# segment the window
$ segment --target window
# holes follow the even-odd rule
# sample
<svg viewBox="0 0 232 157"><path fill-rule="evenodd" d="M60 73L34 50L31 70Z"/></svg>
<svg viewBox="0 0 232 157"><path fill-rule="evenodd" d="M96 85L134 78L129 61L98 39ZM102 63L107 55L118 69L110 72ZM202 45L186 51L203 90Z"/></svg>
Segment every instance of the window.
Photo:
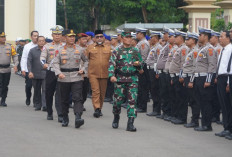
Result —
<svg viewBox="0 0 232 157"><path fill-rule="evenodd" d="M4 0L0 0L0 32L3 31L4 31Z"/></svg>

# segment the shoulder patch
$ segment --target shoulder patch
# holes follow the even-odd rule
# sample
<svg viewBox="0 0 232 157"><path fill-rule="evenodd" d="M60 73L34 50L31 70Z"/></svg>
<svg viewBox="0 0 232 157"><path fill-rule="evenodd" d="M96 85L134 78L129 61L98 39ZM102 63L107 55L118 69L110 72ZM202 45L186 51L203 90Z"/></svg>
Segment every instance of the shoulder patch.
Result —
<svg viewBox="0 0 232 157"><path fill-rule="evenodd" d="M193 54L194 58L197 58L198 52L195 51Z"/></svg>
<svg viewBox="0 0 232 157"><path fill-rule="evenodd" d="M211 48L208 49L209 55L209 56L213 56L213 49Z"/></svg>
<svg viewBox="0 0 232 157"><path fill-rule="evenodd" d="M145 44L144 42L141 46L143 50L145 48Z"/></svg>
<svg viewBox="0 0 232 157"><path fill-rule="evenodd" d="M186 49L182 49L182 56L185 56L186 54Z"/></svg>

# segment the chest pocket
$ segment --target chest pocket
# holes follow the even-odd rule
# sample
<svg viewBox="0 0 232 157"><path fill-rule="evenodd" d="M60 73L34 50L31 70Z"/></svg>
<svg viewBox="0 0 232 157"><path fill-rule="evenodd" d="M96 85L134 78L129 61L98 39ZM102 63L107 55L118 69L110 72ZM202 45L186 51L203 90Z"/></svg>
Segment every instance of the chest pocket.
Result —
<svg viewBox="0 0 232 157"><path fill-rule="evenodd" d="M63 54L62 56L61 54L61 62L63 65L66 64L69 59L68 55L67 54Z"/></svg>
<svg viewBox="0 0 232 157"><path fill-rule="evenodd" d="M11 49L9 48L4 49L6 50L5 54L8 56L10 56L11 53Z"/></svg>
<svg viewBox="0 0 232 157"><path fill-rule="evenodd" d="M80 54L74 54L73 58L76 59L80 59Z"/></svg>

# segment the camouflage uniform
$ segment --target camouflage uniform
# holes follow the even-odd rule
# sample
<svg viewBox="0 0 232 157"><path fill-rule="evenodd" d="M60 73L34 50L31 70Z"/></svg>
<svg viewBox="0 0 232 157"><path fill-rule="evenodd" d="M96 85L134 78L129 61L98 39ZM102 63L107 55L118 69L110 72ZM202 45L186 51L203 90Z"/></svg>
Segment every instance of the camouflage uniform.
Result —
<svg viewBox="0 0 232 157"><path fill-rule="evenodd" d="M116 114L120 114L121 112L121 105L124 101L125 97L125 90L128 89L128 100L129 104L127 107L127 116L136 118L137 114L136 109L136 105L138 90L138 75L137 77L138 70L142 68L142 67L137 68L132 64L136 61L142 62L142 58L138 50L138 49L131 47L133 48L124 48L123 45L119 47L112 53L109 64L109 77L115 76L117 79L117 83L115 83L114 89L114 95L113 100L114 98L113 109L113 113Z"/></svg>

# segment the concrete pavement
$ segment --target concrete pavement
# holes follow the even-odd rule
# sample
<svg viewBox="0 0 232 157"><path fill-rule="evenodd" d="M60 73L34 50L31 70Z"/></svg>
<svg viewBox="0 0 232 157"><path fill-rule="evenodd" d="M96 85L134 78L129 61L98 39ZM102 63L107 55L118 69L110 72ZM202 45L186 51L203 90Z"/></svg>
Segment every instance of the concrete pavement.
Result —
<svg viewBox="0 0 232 157"><path fill-rule="evenodd" d="M119 129L114 130L111 126L113 118L112 111L112 106L108 103L104 104L103 112L104 116L98 119L93 118L93 109L90 98L85 105L87 110L83 115L86 124L79 129L74 129L74 117L72 109L70 112L70 120L69 127L65 128L61 127L61 124L57 122L57 117L54 113L54 121L46 121L46 112L38 111L34 111L32 105L28 107L25 104L24 79L12 73L7 101L8 107L4 108L0 106L0 157L84 157L172 157L230 157L232 154L232 142L223 138L217 137L213 134L222 131L223 127L213 123L213 132L207 132L203 133L197 132L192 129L187 129L182 126L177 126L159 119L153 117L149 117L144 114L138 114L138 118L134 121L137 128L137 132L133 133L125 131L127 122L126 110L122 109ZM147 110L151 111L151 105L150 103Z"/></svg>

